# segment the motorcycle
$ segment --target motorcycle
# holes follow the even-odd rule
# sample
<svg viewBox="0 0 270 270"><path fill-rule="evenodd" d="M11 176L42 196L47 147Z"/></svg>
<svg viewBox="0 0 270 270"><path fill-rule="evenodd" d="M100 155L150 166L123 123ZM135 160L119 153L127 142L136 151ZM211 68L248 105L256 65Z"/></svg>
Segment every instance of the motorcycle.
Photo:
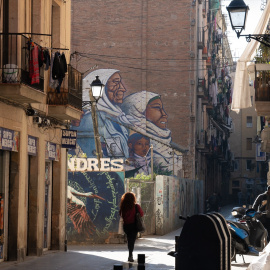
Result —
<svg viewBox="0 0 270 270"><path fill-rule="evenodd" d="M248 255L259 256L259 252L263 250L267 244L267 238L268 234L267 231L261 222L260 217L264 214L260 212L257 212L253 209L246 209L242 207L235 207L232 211L232 216L237 220L233 221L228 219L224 222L226 222L231 235L231 261L236 261L236 254L243 255ZM177 247L176 250L170 252L167 254L176 258L178 257ZM185 217L179 216L180 219L185 220L189 219L189 217Z"/></svg>
<svg viewBox="0 0 270 270"><path fill-rule="evenodd" d="M236 254L245 255L249 255L258 256L260 251L262 251L267 244L267 238L268 234L267 231L261 222L260 217L264 214L253 209L246 209L242 207L234 207L231 212L232 216L236 219L236 221L226 220L232 237L231 252L231 260L235 262Z"/></svg>

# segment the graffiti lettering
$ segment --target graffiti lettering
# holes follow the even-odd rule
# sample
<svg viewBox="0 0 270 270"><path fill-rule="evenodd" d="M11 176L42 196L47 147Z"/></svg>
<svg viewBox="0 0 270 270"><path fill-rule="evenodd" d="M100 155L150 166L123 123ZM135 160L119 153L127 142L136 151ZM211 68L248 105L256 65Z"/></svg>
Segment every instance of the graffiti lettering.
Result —
<svg viewBox="0 0 270 270"><path fill-rule="evenodd" d="M98 159L94 158L70 158L68 161L68 169L71 171L79 171L83 172L88 171L115 171L113 172L119 171L123 171L123 159L118 159L110 160L110 158L100 158L101 166L99 170L98 163Z"/></svg>
<svg viewBox="0 0 270 270"><path fill-rule="evenodd" d="M158 228L162 228L162 220L163 220L160 209L159 208L156 212L156 224Z"/></svg>
<svg viewBox="0 0 270 270"><path fill-rule="evenodd" d="M105 217L105 221L106 223L102 231L96 231L99 235L103 234L108 233L109 229L112 224L115 219L116 221L116 213L118 213L117 196L118 192L116 192L113 182L116 179L110 176L112 175L108 174L110 173L104 172L100 174L102 175L106 175L107 180L106 184L108 189L110 189L112 193L112 201L108 201L108 202L111 206L111 213L109 217Z"/></svg>
<svg viewBox="0 0 270 270"><path fill-rule="evenodd" d="M97 187L94 182L88 175L86 172L83 172L83 174L88 182L89 182L89 188L93 190L95 194L98 194L98 190ZM91 212L93 216L93 221L95 220L98 213L99 207L100 209L100 205L102 202L100 200L96 199L94 199L94 208Z"/></svg>

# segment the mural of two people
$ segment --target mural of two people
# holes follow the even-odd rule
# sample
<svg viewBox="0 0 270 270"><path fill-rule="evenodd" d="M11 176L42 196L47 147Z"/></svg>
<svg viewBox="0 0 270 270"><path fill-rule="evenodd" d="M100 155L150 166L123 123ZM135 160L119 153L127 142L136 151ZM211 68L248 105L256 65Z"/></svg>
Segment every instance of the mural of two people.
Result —
<svg viewBox="0 0 270 270"><path fill-rule="evenodd" d="M102 98L100 98L97 104L99 132L101 138L103 154L104 157L118 158L123 157L127 162L126 170L143 166L137 173L151 174L150 153L149 148L145 151L146 155L142 152L139 154L134 152L134 140L146 140L149 142L149 146L153 144L153 150L154 172L159 174L174 175L182 168L182 158L179 152L173 152L171 135L171 131L167 128L168 116L164 109L162 100L160 94L144 91L134 93L125 97L127 90L122 80L119 70L109 69L99 69L88 74L83 81L83 100L89 100L89 92L91 83L97 75L105 87ZM94 146L94 140L93 127L90 108L86 106L80 125L76 128L78 131L79 146L88 157L93 156ZM93 149L89 152L89 143L90 139ZM143 139L140 135L144 135Z"/></svg>

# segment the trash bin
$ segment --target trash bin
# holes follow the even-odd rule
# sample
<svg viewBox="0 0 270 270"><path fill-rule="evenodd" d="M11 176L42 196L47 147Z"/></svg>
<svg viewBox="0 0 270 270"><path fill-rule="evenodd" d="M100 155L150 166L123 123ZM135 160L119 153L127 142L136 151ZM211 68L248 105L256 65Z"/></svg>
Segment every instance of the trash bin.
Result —
<svg viewBox="0 0 270 270"><path fill-rule="evenodd" d="M4 64L3 71L3 82L8 83L14 83L18 81L18 66L14 64L6 64L5 66Z"/></svg>
<svg viewBox="0 0 270 270"><path fill-rule="evenodd" d="M177 247L176 264L177 268L183 270L196 270L200 269L215 270L230 270L231 268L229 255L230 245L230 236L227 227L226 222L221 220L223 218L215 214L207 215L200 214L188 217L184 225L181 233L178 239Z"/></svg>

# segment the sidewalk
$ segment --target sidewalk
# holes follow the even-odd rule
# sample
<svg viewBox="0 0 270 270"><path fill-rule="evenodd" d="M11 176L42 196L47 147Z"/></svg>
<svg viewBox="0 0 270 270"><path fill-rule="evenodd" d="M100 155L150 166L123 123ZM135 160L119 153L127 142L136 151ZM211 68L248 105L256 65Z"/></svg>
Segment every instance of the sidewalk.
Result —
<svg viewBox="0 0 270 270"><path fill-rule="evenodd" d="M89 270L109 270L113 269L114 264L122 264L125 269L137 269L137 265L136 263L138 254L145 254L146 268L148 270L167 270L175 268L175 259L167 254L169 251L174 250L175 244L175 235L180 235L181 229L180 229L163 236L157 236L153 235L138 239L135 245L134 255L135 263L131 264L127 262L128 257L127 244L106 244L87 246L80 246L68 245L68 252L51 251L40 257L27 257L26 261L20 263L8 262L0 263L0 270L13 270L17 269L22 270L29 270L33 269L38 270L59 269L72 270L70 269L82 270L86 269Z"/></svg>

